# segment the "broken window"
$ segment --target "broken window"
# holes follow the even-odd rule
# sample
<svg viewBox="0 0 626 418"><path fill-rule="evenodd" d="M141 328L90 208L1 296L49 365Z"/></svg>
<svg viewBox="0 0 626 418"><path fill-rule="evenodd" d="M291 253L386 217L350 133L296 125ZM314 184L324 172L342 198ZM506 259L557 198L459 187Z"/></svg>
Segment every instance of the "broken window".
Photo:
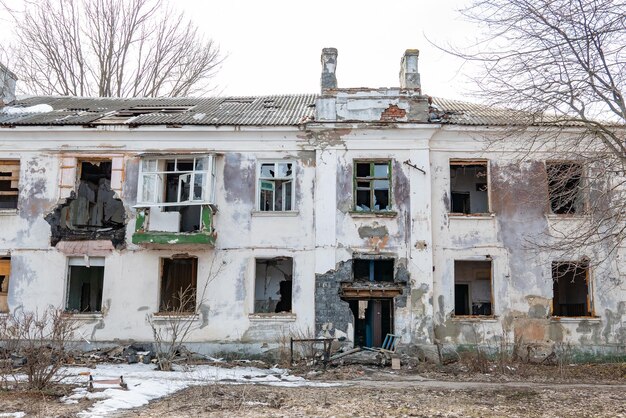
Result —
<svg viewBox="0 0 626 418"><path fill-rule="evenodd" d="M492 284L491 261L481 261L455 260L454 265L454 299L455 307L454 312L455 316L474 315L492 315Z"/></svg>
<svg viewBox="0 0 626 418"><path fill-rule="evenodd" d="M355 194L355 210L374 212L391 210L391 161L359 161L355 162L355 176L354 180Z"/></svg>
<svg viewBox="0 0 626 418"><path fill-rule="evenodd" d="M588 267L585 263L565 262L552 262L552 268L553 290L553 316L591 316L589 289L589 282Z"/></svg>
<svg viewBox="0 0 626 418"><path fill-rule="evenodd" d="M259 195L259 211L288 211L293 210L294 183L293 162L263 162L260 166L258 185Z"/></svg>
<svg viewBox="0 0 626 418"><path fill-rule="evenodd" d="M583 208L582 189L582 177L583 171L581 165L576 163L558 162L548 162L546 166L548 181L549 198L551 211L555 214L572 214L581 213Z"/></svg>
<svg viewBox="0 0 626 418"><path fill-rule="evenodd" d="M0 160L0 209L17 209L19 192L18 187L19 180L20 162L16 160Z"/></svg>
<svg viewBox="0 0 626 418"><path fill-rule="evenodd" d="M394 259L354 259L353 264L354 280L357 281L384 282L394 282Z"/></svg>
<svg viewBox="0 0 626 418"><path fill-rule="evenodd" d="M293 259L288 257L280 257L269 259L256 259L255 282L255 294L254 313L287 313L292 311L292 290L293 268Z"/></svg>
<svg viewBox="0 0 626 418"><path fill-rule="evenodd" d="M125 210L120 199L115 198L115 193L111 188L111 161L80 162L80 173L79 182L75 197L70 203L64 216L68 228L72 229L79 228L120 228L124 226Z"/></svg>
<svg viewBox="0 0 626 418"><path fill-rule="evenodd" d="M191 313L196 311L196 293L197 271L197 258L193 257L162 258L162 269L159 311L163 312Z"/></svg>
<svg viewBox="0 0 626 418"><path fill-rule="evenodd" d="M464 214L477 214L489 212L487 161L450 161L450 183L451 205L451 213Z"/></svg>
<svg viewBox="0 0 626 418"><path fill-rule="evenodd" d="M5 313L9 312L8 301L9 280L10 278L11 264L10 257L1 257L0 260L0 313Z"/></svg>
<svg viewBox="0 0 626 418"><path fill-rule="evenodd" d="M142 160L137 207L151 207L149 222L149 229L153 231L176 232L193 232L201 229L202 205L212 204L214 200L215 169L213 156L195 156L167 158L146 158Z"/></svg>
<svg viewBox="0 0 626 418"><path fill-rule="evenodd" d="M104 274L104 258L90 257L81 258L75 257L69 258L68 281L68 286L66 310L75 313L86 313L101 312Z"/></svg>

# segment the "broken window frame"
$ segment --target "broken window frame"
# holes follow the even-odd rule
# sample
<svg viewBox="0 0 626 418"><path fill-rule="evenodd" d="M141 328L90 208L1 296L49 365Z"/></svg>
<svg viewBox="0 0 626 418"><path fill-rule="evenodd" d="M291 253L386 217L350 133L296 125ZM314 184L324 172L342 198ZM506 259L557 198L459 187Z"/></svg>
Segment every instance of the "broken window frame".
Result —
<svg viewBox="0 0 626 418"><path fill-rule="evenodd" d="M587 210L587 200L584 192L585 188L585 183L586 173L585 166L581 162L573 160L547 160L545 164L548 193L548 201L549 213L554 216L580 216L585 214ZM554 187L551 183L551 167L562 166L568 166L573 167L578 167L576 170L580 178L579 179L572 196L563 203L558 209L570 204L574 211L560 212L555 211L554 205L555 201L560 196L554 196L555 193L561 193L559 190L553 191ZM561 188L568 188L567 184L556 185ZM570 191L564 191L564 193L570 193Z"/></svg>
<svg viewBox="0 0 626 418"><path fill-rule="evenodd" d="M385 283L395 283L396 267L396 259L392 257L384 258L356 257L352 259L352 274L353 282ZM385 270L383 263L391 263L391 280L383 280L377 279L376 271L380 269ZM367 263L368 276L366 281L356 275L357 269L357 263ZM375 265L380 262L380 266ZM382 275L378 277L384 277Z"/></svg>
<svg viewBox="0 0 626 418"><path fill-rule="evenodd" d="M186 206L215 204L215 180L216 174L214 154L179 154L164 156L146 156L141 158L137 195L137 204L133 207L138 208ZM170 174L179 174L178 198L176 202L164 202L165 194L166 176ZM202 195L196 199L194 195L194 185L198 174L205 176L202 182ZM187 176L189 185L189 196L187 200L181 200L182 176ZM193 160L193 170L178 170L178 160ZM206 160L206 169L197 169L197 160ZM166 170L166 164L174 159L175 171ZM147 179L152 178L152 196L149 195ZM151 163L152 167L147 166Z"/></svg>
<svg viewBox="0 0 626 418"><path fill-rule="evenodd" d="M551 276L553 283L553 288L552 286L553 293L550 302L550 313L552 318L585 318L596 317L593 299L593 282L591 274L592 273L588 261L559 260L551 262ZM584 309L585 315L564 315L561 313L557 315L555 307L555 299L556 295L554 290L558 277L555 280L555 272L561 265L566 265L573 266L574 270L574 278L576 274L575 271L580 268L584 270L586 289L585 305Z"/></svg>
<svg viewBox="0 0 626 418"><path fill-rule="evenodd" d="M5 300L0 304L0 314L5 314L9 313L8 300L9 289L11 272L11 257L7 255L0 256L0 276L4 276L4 279L0 283L0 298ZM3 305L6 306L6 309L3 308Z"/></svg>
<svg viewBox="0 0 626 418"><path fill-rule="evenodd" d="M453 259L453 273L452 277L453 283L453 295L452 299L454 308L452 315L455 318L463 319L472 318L481 318L490 319L496 317L495 310L494 287L494 263L493 259L483 259L468 258L464 259ZM470 313L473 311L472 284L478 280L475 275L475 280L459 280L457 283L456 274L456 262L480 262L489 263L489 270L490 310L490 314L486 315L480 314L476 314ZM456 284L463 285L468 285L468 307L470 314L456 314Z"/></svg>
<svg viewBox="0 0 626 418"><path fill-rule="evenodd" d="M257 178L256 207L259 212L295 212L295 184L296 178L295 173L296 165L294 160L260 160L257 169ZM274 174L279 173L278 164L291 164L291 174L287 176L272 176L274 177L263 176L263 165L274 164ZM264 182L270 182L274 185L272 190L273 196L271 208L267 209L263 207L263 203L262 194L264 190L263 185ZM276 181L282 182L282 207L278 209L275 208L276 192ZM287 189L284 184L289 182L289 188L290 202L285 198Z"/></svg>
<svg viewBox="0 0 626 418"><path fill-rule="evenodd" d="M67 262L66 287L64 309L66 313L77 315L98 315L102 314L102 309L104 290L105 264L105 257L93 257L85 256L83 257L68 257ZM72 267L84 267L88 268L95 267L102 267L102 287L100 297L100 304L99 309L94 309L87 311L78 311L70 309L71 290L72 280Z"/></svg>
<svg viewBox="0 0 626 418"><path fill-rule="evenodd" d="M449 160L448 168L450 177L450 184L449 189L450 193L449 208L449 214L453 216L466 217L491 215L491 184L489 160L485 159L459 159L455 158ZM462 193L460 192L453 192L452 188L453 186L451 172L453 166L459 167L466 166L484 166L486 171L485 183L487 188L486 192L487 194L487 212L471 212L471 198L470 201L470 207L467 212L457 212L453 211L453 193Z"/></svg>
<svg viewBox="0 0 626 418"><path fill-rule="evenodd" d="M176 314L185 315L194 315L197 313L198 301L198 278L198 257L190 256L181 257L177 256L173 256L171 257L163 257L159 258L160 265L159 270L158 305L157 314L162 315L172 315ZM182 260L193 260L191 283L185 290L181 288L172 294L172 298L179 297L179 303L181 302L180 298L193 298L193 301L187 301L192 308L189 310L179 306L173 306L169 310L169 302L164 304L164 284L165 264L167 260ZM192 290L193 294L186 294Z"/></svg>
<svg viewBox="0 0 626 418"><path fill-rule="evenodd" d="M21 163L19 159L0 159L0 173L11 173L11 176L0 176L0 181L10 181L11 183L9 189L15 189L13 190L6 190L0 191L0 196L15 196L14 207L0 208L0 212L17 212L19 203L19 195L20 171ZM11 170L3 171L5 167Z"/></svg>
<svg viewBox="0 0 626 418"><path fill-rule="evenodd" d="M389 213L393 211L392 196L393 181L392 180L392 159L357 159L353 160L353 207L355 212L362 213ZM388 181L388 203L386 209L375 209L375 194L376 190L385 190L383 189L376 189L375 181ZM370 203L372 207L368 209L364 209L358 205L358 191L363 191L370 190ZM361 177L357 176L357 164L370 164L369 176ZM376 164L382 164L387 163L387 177L375 176L375 168ZM359 183L364 183L366 182L370 183L368 187L359 186Z"/></svg>
<svg viewBox="0 0 626 418"><path fill-rule="evenodd" d="M294 309L293 289L295 266L295 258L288 256L278 256L274 257L254 257L254 271L253 290L252 294L254 294L251 317L276 316L282 316L291 317L295 316ZM257 275L257 266L259 262L264 262L271 261L274 260L291 260L291 299L290 304L291 308L289 311L269 312L257 311L256 305L257 299L256 287L258 278ZM277 300L277 304L282 301L282 297ZM280 283L279 285L279 291L280 289Z"/></svg>

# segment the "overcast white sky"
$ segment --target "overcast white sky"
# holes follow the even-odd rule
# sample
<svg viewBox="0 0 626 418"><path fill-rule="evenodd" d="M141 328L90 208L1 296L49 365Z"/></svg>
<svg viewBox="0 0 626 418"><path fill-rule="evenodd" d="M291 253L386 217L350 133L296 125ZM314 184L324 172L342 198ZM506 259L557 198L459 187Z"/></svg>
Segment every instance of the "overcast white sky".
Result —
<svg viewBox="0 0 626 418"><path fill-rule="evenodd" d="M317 0L309 2L282 0L177 0L174 5L185 10L200 27L219 44L227 59L215 80L219 87L216 92L225 95L252 95L294 93L315 93L319 91L320 55L322 47L335 47L339 50L337 73L339 87L391 87L399 85L398 76L400 59L405 49L416 48L420 49L420 71L423 91L431 95L449 98L468 98L467 66L432 47L424 37L440 43L450 42L459 44L473 37L474 28L465 22L456 10L466 4L467 0L428 1L424 0L396 0L387 2L370 0ZM9 22L0 18L0 38L5 39L10 36ZM10 4L18 6L21 0L10 0Z"/></svg>

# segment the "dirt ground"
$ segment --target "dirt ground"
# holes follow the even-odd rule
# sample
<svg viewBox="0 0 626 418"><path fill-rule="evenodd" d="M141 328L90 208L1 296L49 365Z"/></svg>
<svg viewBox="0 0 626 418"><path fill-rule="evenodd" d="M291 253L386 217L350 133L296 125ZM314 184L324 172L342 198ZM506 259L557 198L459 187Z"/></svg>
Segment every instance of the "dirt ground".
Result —
<svg viewBox="0 0 626 418"><path fill-rule="evenodd" d="M471 365L459 364L440 366L429 364L407 365L399 371L369 365L355 364L332 367L325 371L298 370L302 376L317 383L330 383L340 385L331 387L284 387L242 384L211 384L189 388L153 402L142 408L117 412L116 417L292 417L305 416L328 417L394 417L398 416L441 417L626 417L626 363L610 364L553 366L522 364L512 364L503 369L490 367L484 372L474 370ZM90 400L71 405L62 404L58 399L72 389L68 386L60 386L48 395L18 391L0 391L0 414L21 411L27 412L27 417L73 417L90 406Z"/></svg>
<svg viewBox="0 0 626 418"><path fill-rule="evenodd" d="M145 408L120 414L119 417L161 417L165 416L186 417L301 417L305 416L326 417L401 417L405 416L424 417L626 417L626 386L581 387L573 388L533 386L508 387L501 384L484 386L484 384L462 388L439 387L431 384L426 387L420 382L405 382L399 387L391 382L370 381L365 385L353 382L350 386L323 388L290 388L244 385L216 385L189 388L168 398L157 401Z"/></svg>

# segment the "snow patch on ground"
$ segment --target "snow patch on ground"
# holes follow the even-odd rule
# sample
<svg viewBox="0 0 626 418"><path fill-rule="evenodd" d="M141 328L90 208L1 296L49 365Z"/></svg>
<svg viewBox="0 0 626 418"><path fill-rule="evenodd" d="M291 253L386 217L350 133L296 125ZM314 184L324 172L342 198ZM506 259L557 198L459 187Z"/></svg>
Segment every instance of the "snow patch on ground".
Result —
<svg viewBox="0 0 626 418"><path fill-rule="evenodd" d="M99 364L96 369L78 368L65 368L59 372L76 377L66 380L66 382L81 385L71 395L64 397L62 401L68 403L77 403L79 399L87 398L97 401L91 408L80 413L79 416L92 418L105 416L121 409L129 409L143 406L155 399L163 397L193 385L205 385L220 382L224 383L239 384L247 383L297 387L302 386L316 386L320 387L337 386L333 384L308 381L301 377L289 375L287 370L278 368L264 369L248 367L223 368L207 365L192 366L183 371L164 372L155 370L155 366L138 363L130 365L124 364ZM122 376L125 382L128 386L128 390L124 390L116 384L97 382L116 379ZM88 379L85 372L90 372L94 380L94 391L90 393L87 389Z"/></svg>
<svg viewBox="0 0 626 418"><path fill-rule="evenodd" d="M24 412L14 412L12 413L0 413L0 417L1 417L22 418L26 416L26 413Z"/></svg>
<svg viewBox="0 0 626 418"><path fill-rule="evenodd" d="M0 113L11 114L9 115L20 114L28 114L43 113L47 113L53 111L53 107L47 104L38 104L40 105L35 105L27 107L17 107L7 106L0 109Z"/></svg>

